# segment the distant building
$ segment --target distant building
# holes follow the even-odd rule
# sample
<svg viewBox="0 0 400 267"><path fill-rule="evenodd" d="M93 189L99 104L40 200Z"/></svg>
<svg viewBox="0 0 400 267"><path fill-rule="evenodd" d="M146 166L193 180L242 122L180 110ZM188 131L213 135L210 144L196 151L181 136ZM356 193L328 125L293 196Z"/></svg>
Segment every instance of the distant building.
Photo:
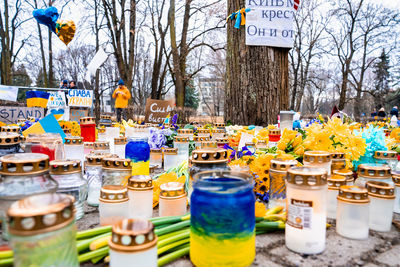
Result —
<svg viewBox="0 0 400 267"><path fill-rule="evenodd" d="M208 116L224 116L224 105L225 95L224 90L225 86L224 79L213 77L207 78L203 77L199 77L197 81L197 85L200 98L199 106L197 111L199 115Z"/></svg>

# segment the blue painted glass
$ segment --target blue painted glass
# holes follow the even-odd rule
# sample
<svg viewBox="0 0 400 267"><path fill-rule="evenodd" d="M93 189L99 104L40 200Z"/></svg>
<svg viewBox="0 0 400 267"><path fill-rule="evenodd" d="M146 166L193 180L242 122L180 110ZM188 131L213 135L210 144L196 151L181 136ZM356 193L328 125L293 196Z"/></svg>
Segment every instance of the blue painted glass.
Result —
<svg viewBox="0 0 400 267"><path fill-rule="evenodd" d="M147 138L139 137L131 137L125 148L125 156L127 159L131 159L132 169L132 175L149 175L149 167L150 151L150 147L147 141Z"/></svg>

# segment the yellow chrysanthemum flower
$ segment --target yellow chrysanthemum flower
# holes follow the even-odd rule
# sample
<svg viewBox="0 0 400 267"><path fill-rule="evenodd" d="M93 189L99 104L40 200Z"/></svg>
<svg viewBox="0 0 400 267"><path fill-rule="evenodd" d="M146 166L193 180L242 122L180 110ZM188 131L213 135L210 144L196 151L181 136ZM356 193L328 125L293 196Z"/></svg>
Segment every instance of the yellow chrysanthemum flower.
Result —
<svg viewBox="0 0 400 267"><path fill-rule="evenodd" d="M266 206L262 203L257 201L256 203L255 201L255 217L264 217L266 212Z"/></svg>

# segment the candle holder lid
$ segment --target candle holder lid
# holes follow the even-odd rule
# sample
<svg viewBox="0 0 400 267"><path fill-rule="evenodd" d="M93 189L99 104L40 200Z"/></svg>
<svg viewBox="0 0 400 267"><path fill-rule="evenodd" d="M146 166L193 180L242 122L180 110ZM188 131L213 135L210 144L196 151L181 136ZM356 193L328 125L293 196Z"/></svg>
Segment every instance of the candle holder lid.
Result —
<svg viewBox="0 0 400 267"><path fill-rule="evenodd" d="M269 135L281 135L281 130L279 129L269 129L268 132Z"/></svg>
<svg viewBox="0 0 400 267"><path fill-rule="evenodd" d="M81 161L77 159L73 160L71 159L67 159L69 160L56 160L50 161L50 174L62 175L67 174L78 173L82 172L82 170Z"/></svg>
<svg viewBox="0 0 400 267"><path fill-rule="evenodd" d="M215 123L215 127L219 127L220 128L225 127L225 123Z"/></svg>
<svg viewBox="0 0 400 267"><path fill-rule="evenodd" d="M102 159L105 158L118 158L118 156L114 154L108 153L99 152L96 152L88 154L85 156L86 160L86 165L93 166L97 165L101 166L102 164Z"/></svg>
<svg viewBox="0 0 400 267"><path fill-rule="evenodd" d="M111 115L107 115L103 114L104 115L100 115L100 119L105 120L111 120Z"/></svg>
<svg viewBox="0 0 400 267"><path fill-rule="evenodd" d="M374 158L377 159L395 160L397 160L398 153L396 151L392 151L388 150L390 151L375 151L375 153Z"/></svg>
<svg viewBox="0 0 400 267"><path fill-rule="evenodd" d="M102 158L101 163L102 163L102 167L103 169L122 170L127 171L131 171L132 167L131 166L131 161L130 159L114 158Z"/></svg>
<svg viewBox="0 0 400 267"><path fill-rule="evenodd" d="M201 142L208 141L211 139L207 136L194 136L193 139L195 142Z"/></svg>
<svg viewBox="0 0 400 267"><path fill-rule="evenodd" d="M332 152L330 153L331 155L332 160L344 160L345 158L345 154L342 152Z"/></svg>
<svg viewBox="0 0 400 267"><path fill-rule="evenodd" d="M202 150L204 148L217 148L217 142L215 141L203 141L205 142L201 142L201 146Z"/></svg>
<svg viewBox="0 0 400 267"><path fill-rule="evenodd" d="M2 175L18 176L40 174L45 173L49 171L49 156L44 154L38 153L19 153L17 154L10 154L0 157L1 166L0 173Z"/></svg>
<svg viewBox="0 0 400 267"><path fill-rule="evenodd" d="M390 172L392 173L392 179L394 183L396 186L400 186L400 172L398 171L394 171Z"/></svg>
<svg viewBox="0 0 400 267"><path fill-rule="evenodd" d="M93 117L84 117L80 118L80 124L83 125L91 124L95 124L95 118Z"/></svg>
<svg viewBox="0 0 400 267"><path fill-rule="evenodd" d="M370 201L367 189L362 187L351 185L344 185L339 187L339 191L338 194L337 199L345 202L354 203L369 203Z"/></svg>
<svg viewBox="0 0 400 267"><path fill-rule="evenodd" d="M323 151L306 151L304 154L303 159L305 162L316 163L323 163L331 161L331 155L329 152Z"/></svg>
<svg viewBox="0 0 400 267"><path fill-rule="evenodd" d="M21 137L18 133L12 132L0 132L0 146L4 146L13 145L19 144L21 141Z"/></svg>
<svg viewBox="0 0 400 267"><path fill-rule="evenodd" d="M128 201L128 195L127 188L121 185L106 185L101 188L99 201L106 203L119 203Z"/></svg>
<svg viewBox="0 0 400 267"><path fill-rule="evenodd" d="M128 181L128 189L131 190L144 191L151 190L153 189L153 185L152 178L149 176L139 175L141 176L132 176Z"/></svg>
<svg viewBox="0 0 400 267"><path fill-rule="evenodd" d="M186 193L184 189L184 184L179 182L169 182L160 185L160 193L159 197L161 198L172 199L184 197L186 196Z"/></svg>
<svg viewBox="0 0 400 267"><path fill-rule="evenodd" d="M369 196L372 196L377 198L394 199L395 197L394 190L394 186L389 185L388 183L376 181L369 181L366 183L366 187L368 191Z"/></svg>
<svg viewBox="0 0 400 267"><path fill-rule="evenodd" d="M371 178L379 178L386 179L390 177L391 177L390 171L390 167L388 165L378 164L362 164L358 166L358 175L361 176Z"/></svg>
<svg viewBox="0 0 400 267"><path fill-rule="evenodd" d="M353 171L352 171L348 169L341 169L339 170L333 170L332 173L335 174L343 176L347 177L346 178L347 182L352 181L354 181Z"/></svg>
<svg viewBox="0 0 400 267"><path fill-rule="evenodd" d="M267 141L263 139L259 139L261 140L257 140L257 145L260 144L267 144Z"/></svg>
<svg viewBox="0 0 400 267"><path fill-rule="evenodd" d="M247 146L254 147L255 145L255 143L253 142L246 142L245 144L246 148Z"/></svg>
<svg viewBox="0 0 400 267"><path fill-rule="evenodd" d="M127 138L125 137L118 137L114 138L114 144L117 145L123 145L127 144Z"/></svg>
<svg viewBox="0 0 400 267"><path fill-rule="evenodd" d="M198 134L206 134L210 135L210 130L208 129L197 129Z"/></svg>
<svg viewBox="0 0 400 267"><path fill-rule="evenodd" d="M193 130L191 129L187 129L183 128L185 129L178 129L177 131L178 135L181 134L189 135L187 134L193 134Z"/></svg>
<svg viewBox="0 0 400 267"><path fill-rule="evenodd" d="M94 142L84 142L84 148L86 148L93 149L94 147Z"/></svg>
<svg viewBox="0 0 400 267"><path fill-rule="evenodd" d="M327 178L328 188L329 189L334 190L338 190L340 186L342 186L346 185L347 180L345 176L337 175L332 175L332 176Z"/></svg>
<svg viewBox="0 0 400 267"><path fill-rule="evenodd" d="M332 160L331 167L332 172L334 170L338 170L345 169L346 165L346 163L345 159L335 159L337 160Z"/></svg>
<svg viewBox="0 0 400 267"><path fill-rule="evenodd" d="M287 170L287 182L295 185L304 186L318 186L325 185L327 182L327 171L321 168L301 167L293 167Z"/></svg>
<svg viewBox="0 0 400 267"><path fill-rule="evenodd" d="M200 149L197 149L192 152L192 163L201 164L202 164L223 163L228 162L228 154L226 149L218 148L204 148Z"/></svg>
<svg viewBox="0 0 400 267"><path fill-rule="evenodd" d="M158 154L162 154L162 149L158 148L151 148L150 151L150 153Z"/></svg>
<svg viewBox="0 0 400 267"><path fill-rule="evenodd" d="M187 137L179 136L175 136L174 138L174 142L180 143L189 142L189 138Z"/></svg>
<svg viewBox="0 0 400 267"><path fill-rule="evenodd" d="M39 194L26 197L13 203L10 207L7 213L8 216L9 232L14 235L21 236L30 236L54 231L63 228L74 221L74 197L66 194L50 193L45 193L43 194Z"/></svg>
<svg viewBox="0 0 400 267"><path fill-rule="evenodd" d="M1 132L11 132L18 133L20 131L20 127L18 126L9 125L7 126L2 126L1 128Z"/></svg>
<svg viewBox="0 0 400 267"><path fill-rule="evenodd" d="M112 230L112 237L109 242L109 248L115 251L126 252L136 252L146 250L156 246L157 244L157 237L154 232L154 225L150 221L143 219L135 218L137 219L125 219L113 225Z"/></svg>
<svg viewBox="0 0 400 267"><path fill-rule="evenodd" d="M97 128L98 132L98 133L102 133L102 134L106 132L106 129L104 128Z"/></svg>
<svg viewBox="0 0 400 267"><path fill-rule="evenodd" d="M275 171L282 171L286 172L289 168L297 166L298 162L297 160L281 159L271 159L270 164L270 170Z"/></svg>
<svg viewBox="0 0 400 267"><path fill-rule="evenodd" d="M215 138L215 139L218 145L219 144L228 144L229 142L229 141L228 137L219 137Z"/></svg>
<svg viewBox="0 0 400 267"><path fill-rule="evenodd" d="M107 141L98 141L94 142L94 144L93 149L96 150L108 150L109 148L109 142Z"/></svg>
<svg viewBox="0 0 400 267"><path fill-rule="evenodd" d="M83 139L84 138L75 136L71 136L69 137L65 137L65 143L63 144L68 145L82 145L83 143Z"/></svg>
<svg viewBox="0 0 400 267"><path fill-rule="evenodd" d="M164 154L169 155L177 155L178 151L178 149L176 148L164 148Z"/></svg>
<svg viewBox="0 0 400 267"><path fill-rule="evenodd" d="M214 129L213 128L212 133L224 133L225 132L224 129Z"/></svg>

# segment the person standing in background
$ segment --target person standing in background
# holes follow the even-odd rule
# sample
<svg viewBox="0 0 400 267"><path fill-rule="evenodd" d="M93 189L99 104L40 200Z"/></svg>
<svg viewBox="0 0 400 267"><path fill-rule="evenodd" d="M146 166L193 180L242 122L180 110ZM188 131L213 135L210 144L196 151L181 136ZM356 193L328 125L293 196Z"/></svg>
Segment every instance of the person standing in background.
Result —
<svg viewBox="0 0 400 267"><path fill-rule="evenodd" d="M78 89L74 80L71 80L70 82L69 89Z"/></svg>
<svg viewBox="0 0 400 267"><path fill-rule="evenodd" d="M371 112L371 117L376 117L377 116L377 112L376 109L372 109L374 110Z"/></svg>
<svg viewBox="0 0 400 267"><path fill-rule="evenodd" d="M115 98L115 104L117 119L118 122L121 122L121 116L125 119L126 113L125 111L128 105L128 102L131 97L131 95L129 91L125 85L124 86L124 82L121 78L118 83L118 86L113 93L112 97Z"/></svg>
<svg viewBox="0 0 400 267"><path fill-rule="evenodd" d="M398 117L398 107L396 106L394 106L390 112L391 117L392 116L394 116Z"/></svg>
<svg viewBox="0 0 400 267"><path fill-rule="evenodd" d="M386 116L386 113L383 107L378 111L378 117L383 118L387 117Z"/></svg>

